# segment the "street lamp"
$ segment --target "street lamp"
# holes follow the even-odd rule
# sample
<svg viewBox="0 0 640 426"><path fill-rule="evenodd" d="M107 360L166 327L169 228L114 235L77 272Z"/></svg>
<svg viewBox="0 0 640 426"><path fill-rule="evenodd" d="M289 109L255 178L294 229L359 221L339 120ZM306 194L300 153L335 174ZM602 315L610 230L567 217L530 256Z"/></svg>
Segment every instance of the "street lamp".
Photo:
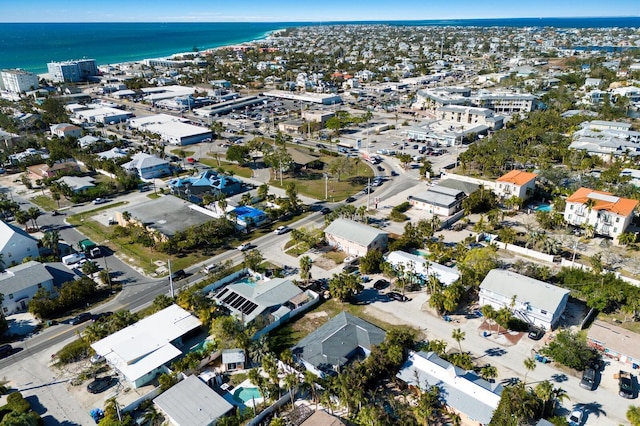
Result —
<svg viewBox="0 0 640 426"><path fill-rule="evenodd" d="M326 173L323 174L323 175L325 179L325 200L328 200L328 185L329 175Z"/></svg>

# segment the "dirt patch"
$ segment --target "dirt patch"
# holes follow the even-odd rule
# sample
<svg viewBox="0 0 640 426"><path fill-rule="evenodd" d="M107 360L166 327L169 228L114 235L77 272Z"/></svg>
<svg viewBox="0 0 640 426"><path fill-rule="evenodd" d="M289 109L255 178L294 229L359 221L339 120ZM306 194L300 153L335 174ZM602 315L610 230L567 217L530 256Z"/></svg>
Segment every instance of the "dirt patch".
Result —
<svg viewBox="0 0 640 426"><path fill-rule="evenodd" d="M305 335L310 333L314 331L323 325L329 320L329 316L327 312L323 311L313 312L305 314L298 322L297 320L294 327L297 332L304 332Z"/></svg>
<svg viewBox="0 0 640 426"><path fill-rule="evenodd" d="M334 269L337 265L332 259L328 258L323 255L318 257L314 260L313 265L327 271L330 270Z"/></svg>
<svg viewBox="0 0 640 426"><path fill-rule="evenodd" d="M483 334L485 338L490 339L500 345L505 346L511 346L516 345L525 334L526 333L506 330L494 323L484 320L478 328L480 334Z"/></svg>

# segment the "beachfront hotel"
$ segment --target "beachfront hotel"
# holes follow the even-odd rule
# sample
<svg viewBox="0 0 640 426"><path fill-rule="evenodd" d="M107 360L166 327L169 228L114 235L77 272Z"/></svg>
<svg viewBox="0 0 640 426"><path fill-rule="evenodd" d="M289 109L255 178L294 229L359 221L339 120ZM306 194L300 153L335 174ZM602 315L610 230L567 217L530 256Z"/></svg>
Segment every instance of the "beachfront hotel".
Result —
<svg viewBox="0 0 640 426"><path fill-rule="evenodd" d="M37 75L33 73L19 69L9 69L0 71L0 89L12 93L21 93L38 88L39 81Z"/></svg>

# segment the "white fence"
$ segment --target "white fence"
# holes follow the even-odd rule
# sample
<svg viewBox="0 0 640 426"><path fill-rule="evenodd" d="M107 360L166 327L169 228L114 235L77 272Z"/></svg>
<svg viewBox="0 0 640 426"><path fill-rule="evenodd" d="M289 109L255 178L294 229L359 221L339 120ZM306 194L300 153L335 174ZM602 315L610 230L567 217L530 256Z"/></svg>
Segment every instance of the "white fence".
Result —
<svg viewBox="0 0 640 426"><path fill-rule="evenodd" d="M520 254L550 263L554 263L555 255L546 254L530 249L519 246L498 241L492 242L499 248L515 253Z"/></svg>

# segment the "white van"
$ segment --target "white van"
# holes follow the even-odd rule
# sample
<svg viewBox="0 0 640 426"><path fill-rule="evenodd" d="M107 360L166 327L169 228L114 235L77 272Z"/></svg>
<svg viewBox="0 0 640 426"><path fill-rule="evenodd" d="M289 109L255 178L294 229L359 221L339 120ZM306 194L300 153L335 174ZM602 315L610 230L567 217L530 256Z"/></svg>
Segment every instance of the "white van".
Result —
<svg viewBox="0 0 640 426"><path fill-rule="evenodd" d="M219 268L219 265L215 264L210 264L203 267L203 273L208 274L215 271Z"/></svg>
<svg viewBox="0 0 640 426"><path fill-rule="evenodd" d="M62 257L62 263L65 265L71 265L75 264L84 259L85 259L85 254L81 253L75 253Z"/></svg>

